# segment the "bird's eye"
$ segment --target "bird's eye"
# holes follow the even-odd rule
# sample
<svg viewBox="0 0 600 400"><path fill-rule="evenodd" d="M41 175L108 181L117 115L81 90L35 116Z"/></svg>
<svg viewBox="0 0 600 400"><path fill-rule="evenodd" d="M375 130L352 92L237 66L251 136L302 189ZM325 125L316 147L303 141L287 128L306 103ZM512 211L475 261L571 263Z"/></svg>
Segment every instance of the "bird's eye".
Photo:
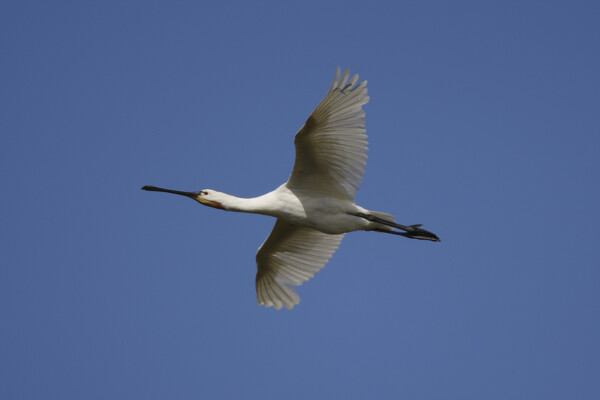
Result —
<svg viewBox="0 0 600 400"><path fill-rule="evenodd" d="M209 193L206 191L201 191L202 196L203 195L207 195Z"/></svg>

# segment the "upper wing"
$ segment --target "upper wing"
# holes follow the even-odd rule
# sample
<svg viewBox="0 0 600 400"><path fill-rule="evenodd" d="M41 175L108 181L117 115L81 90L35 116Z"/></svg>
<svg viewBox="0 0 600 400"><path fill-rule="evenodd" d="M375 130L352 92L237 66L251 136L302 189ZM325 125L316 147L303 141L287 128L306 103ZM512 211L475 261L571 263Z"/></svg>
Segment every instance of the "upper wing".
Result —
<svg viewBox="0 0 600 400"><path fill-rule="evenodd" d="M296 226L277 218L273 231L259 249L256 258L258 270L256 278L256 286L258 303L267 307L272 306L279 310L283 305L289 309L299 302L300 298L293 287L301 284L312 277L326 264L338 247L344 235L330 235L305 227Z"/></svg>
<svg viewBox="0 0 600 400"><path fill-rule="evenodd" d="M353 200L363 174L366 163L368 146L365 125L365 114L361 107L369 101L365 80L356 86L359 75L355 75L348 83L349 73L347 69L340 79L340 70L338 66L334 80L326 96L309 117L304 125L295 136L296 159L288 184L290 188L306 189L307 188L339 197Z"/></svg>

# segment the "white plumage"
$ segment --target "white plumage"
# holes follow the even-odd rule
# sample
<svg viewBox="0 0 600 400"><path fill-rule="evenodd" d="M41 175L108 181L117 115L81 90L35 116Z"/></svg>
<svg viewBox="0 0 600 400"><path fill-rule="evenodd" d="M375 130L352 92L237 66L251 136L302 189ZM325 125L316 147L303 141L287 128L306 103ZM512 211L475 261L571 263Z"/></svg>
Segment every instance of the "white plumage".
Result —
<svg viewBox="0 0 600 400"><path fill-rule="evenodd" d="M309 117L295 137L296 158L292 174L288 182L288 187L311 188L315 191L354 201L355 193L358 189L366 165L368 145L365 127L365 114L361 107L369 101L365 80L355 87L358 78L357 74L347 83L350 71L346 70L340 80L338 68L333 82L326 96Z"/></svg>
<svg viewBox="0 0 600 400"><path fill-rule="evenodd" d="M294 288L314 276L329 260L339 245L345 233L360 230L371 230L424 240L439 241L436 235L422 229L417 225L404 226L396 223L391 215L367 210L355 204L354 199L366 165L368 144L365 128L365 114L361 107L369 101L365 80L357 85L358 75L349 80L349 70L341 76L338 68L333 82L327 94L295 136L296 157L292 173L288 181L270 193L255 198L245 199L208 189L195 192L185 192L144 185L143 190L167 192L187 196L205 205L225 210L269 215L277 218L273 231L259 249L256 257L257 267L256 286L258 303L278 309L284 306L290 309L299 302L300 298Z"/></svg>

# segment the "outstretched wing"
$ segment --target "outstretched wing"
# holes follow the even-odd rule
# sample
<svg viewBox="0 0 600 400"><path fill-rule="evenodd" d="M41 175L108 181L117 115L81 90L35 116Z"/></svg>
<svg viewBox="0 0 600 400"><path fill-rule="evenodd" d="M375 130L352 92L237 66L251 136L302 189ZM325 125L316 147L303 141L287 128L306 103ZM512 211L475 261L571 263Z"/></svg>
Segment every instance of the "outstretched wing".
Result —
<svg viewBox="0 0 600 400"><path fill-rule="evenodd" d="M256 257L258 270L256 278L256 286L258 303L267 307L272 306L279 310L282 306L290 309L299 302L300 298L293 287L301 284L314 276L329 260L338 247L344 235L330 235L305 227L295 226L281 219L277 219L273 231L259 249Z"/></svg>
<svg viewBox="0 0 600 400"><path fill-rule="evenodd" d="M368 145L365 127L365 114L361 107L369 101L365 80L357 85L358 74L348 81L350 75L347 69L341 77L339 66L333 82L325 97L309 117L304 125L295 136L296 157L292 173L287 184L291 189L312 190L353 201L366 165Z"/></svg>

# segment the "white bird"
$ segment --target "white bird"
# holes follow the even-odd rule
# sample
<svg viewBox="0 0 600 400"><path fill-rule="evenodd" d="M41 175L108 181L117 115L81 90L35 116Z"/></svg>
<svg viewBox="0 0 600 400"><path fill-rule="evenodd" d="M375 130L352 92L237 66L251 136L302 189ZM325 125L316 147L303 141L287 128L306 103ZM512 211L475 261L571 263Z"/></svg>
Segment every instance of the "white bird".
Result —
<svg viewBox="0 0 600 400"><path fill-rule="evenodd" d="M329 260L338 247L345 233L362 230L388 233L421 240L440 241L435 234L419 228L421 224L406 226L395 223L394 217L386 213L368 210L355 204L355 194L359 187L367 160L367 137L365 127L365 114L361 107L369 101L365 80L357 85L358 75L349 80L349 70L340 77L339 66L332 84L327 94L295 136L296 159L289 180L273 191L255 198L241 198L209 189L193 192L185 192L144 185L143 190L173 193L191 198L204 205L228 211L262 214L277 218L272 232L259 249L256 256L257 267L256 284L257 298L260 305L291 308L301 300L294 288L313 277Z"/></svg>

